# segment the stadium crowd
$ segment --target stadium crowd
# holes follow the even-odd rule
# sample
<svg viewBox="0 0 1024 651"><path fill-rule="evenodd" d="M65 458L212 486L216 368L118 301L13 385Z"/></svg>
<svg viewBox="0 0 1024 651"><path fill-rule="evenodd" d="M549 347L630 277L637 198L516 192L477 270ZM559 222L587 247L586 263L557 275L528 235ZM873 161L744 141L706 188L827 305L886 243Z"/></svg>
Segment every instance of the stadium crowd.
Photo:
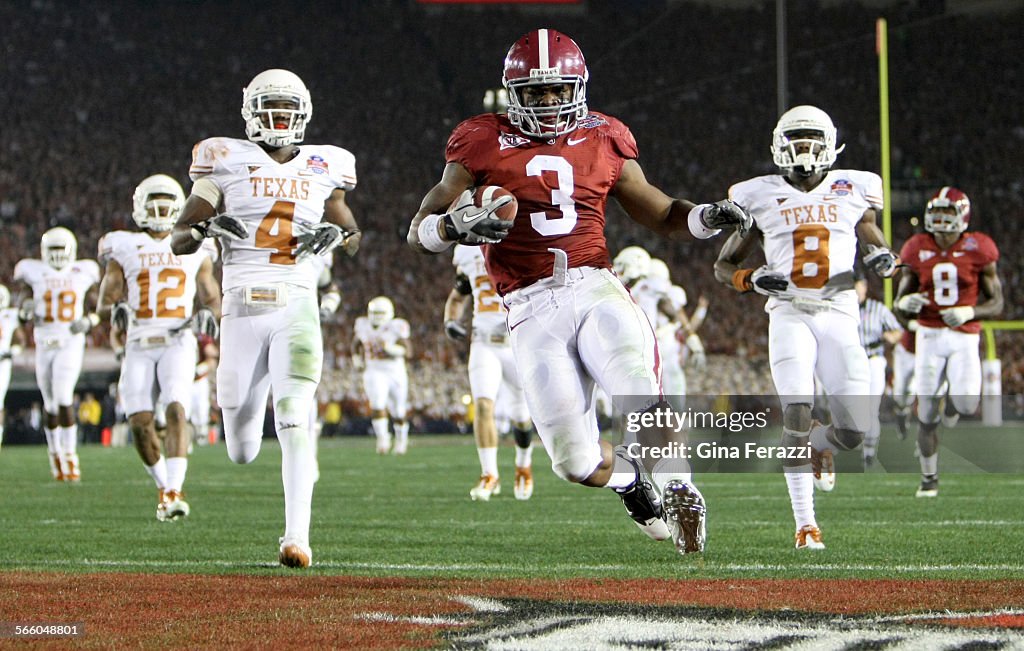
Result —
<svg viewBox="0 0 1024 651"><path fill-rule="evenodd" d="M404 242L409 220L443 165L445 137L460 120L480 111L484 91L499 85L503 55L514 37L536 26L552 26L573 36L590 56L591 108L621 117L635 133L645 171L669 194L701 200L723 196L733 181L774 170L767 146L776 114L774 12L766 9L723 9L685 2L640 4L623 15L612 0L589 0L585 9L521 12L502 8L442 10L400 0L322 5L315 12L285 11L258 20L249 2L73 4L34 0L0 4L5 62L0 107L6 120L0 152L0 281L9 284L16 260L37 254L40 234L51 225L66 225L78 236L80 257L94 257L98 237L112 230L131 227L131 190L146 175L164 171L185 183L192 144L212 135L241 136L240 89L258 70L289 66L308 82L316 109L306 139L345 146L356 155L360 183L349 199L365 234L358 257L337 256L334 271L345 293L342 307L325 328L326 358L321 400L342 401L358 410L359 385L348 359L353 322L373 296L387 294L411 325L416 362L410 373L413 411L441 418L459 414L468 385L464 370L466 347L446 341L440 312L455 275L449 258L412 255ZM1018 110L1024 103L1024 67L1018 51L1024 13L977 17L936 15L908 4L890 15L890 76L893 188L905 200L894 211L894 243L897 248L911 233L908 217L921 213L927 194L948 183L964 189L973 200L974 225L1005 247L1000 266L1006 301L1005 319L1024 319L1024 256L1013 250L1024 234L1024 185L1019 174L1024 133ZM876 171L880 157L874 23L878 12L853 3L825 8L811 1L790 3L789 104L812 103L829 110L847 147L838 165ZM691 392L768 393L766 319L758 295L739 297L714 281L712 266L719 244L668 242L642 230L611 205L607 230L612 247L640 244L665 261L693 300L703 294L711 301L704 342L716 361L690 380ZM999 336L1004 393L1024 394L1024 337ZM105 345L105 329L94 330L91 346Z"/></svg>

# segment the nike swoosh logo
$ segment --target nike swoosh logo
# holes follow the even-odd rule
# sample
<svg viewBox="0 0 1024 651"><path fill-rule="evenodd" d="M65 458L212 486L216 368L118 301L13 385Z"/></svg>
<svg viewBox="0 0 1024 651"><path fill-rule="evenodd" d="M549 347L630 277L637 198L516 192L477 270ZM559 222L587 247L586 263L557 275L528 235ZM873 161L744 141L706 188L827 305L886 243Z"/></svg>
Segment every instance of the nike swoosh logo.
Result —
<svg viewBox="0 0 1024 651"><path fill-rule="evenodd" d="M586 140L588 138L585 137L577 139L570 138L566 141L569 146L573 146L578 144Z"/></svg>
<svg viewBox="0 0 1024 651"><path fill-rule="evenodd" d="M482 211L472 215L463 215L462 219L464 223L469 223L475 220L479 217L488 211Z"/></svg>

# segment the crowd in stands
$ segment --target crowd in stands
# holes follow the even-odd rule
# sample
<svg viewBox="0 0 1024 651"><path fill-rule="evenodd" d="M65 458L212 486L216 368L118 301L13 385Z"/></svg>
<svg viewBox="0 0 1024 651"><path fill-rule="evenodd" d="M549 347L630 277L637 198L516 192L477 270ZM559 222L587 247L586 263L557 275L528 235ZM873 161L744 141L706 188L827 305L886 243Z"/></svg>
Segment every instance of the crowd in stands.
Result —
<svg viewBox="0 0 1024 651"><path fill-rule="evenodd" d="M211 135L242 137L241 89L257 72L270 67L288 67L307 81L315 106L306 141L341 145L356 154L360 184L348 199L366 236L356 259L337 256L334 271L346 295L342 307L325 329L328 354L322 398L350 400L361 390L347 359L353 323L376 294L391 296L398 316L409 320L417 359L410 372L414 406L443 416L458 410L469 385L464 373L465 347L446 342L441 325L442 306L455 278L449 257L414 255L404 242L407 226L422 196L441 175L446 137L459 121L480 111L484 90L499 86L504 52L517 36L539 26L557 28L575 37L588 58L590 108L619 116L633 129L647 176L669 194L704 202L723 198L732 182L774 171L768 147L777 115L773 6L729 10L690 2L639 2L626 13L614 0L593 0L569 9L441 8L399 0L264 7L240 0L211 3L67 3L35 0L0 4L4 58L0 165L0 280L7 283L18 258L37 255L40 234L51 225L68 225L79 238L79 257L93 257L98 237L111 230L131 227L131 195L139 180L158 171L174 175L186 188L192 144ZM991 234L1000 245L1007 319L1024 318L1024 254L1017 250L1024 234L1024 187L1020 173L1024 143L1024 65L1018 53L1024 12L993 16L950 16L895 2L889 17L893 189L917 200L894 215L894 244L898 247L911 233L908 219L934 189L951 183L969 193L974 205L974 226ZM812 103L830 112L847 147L838 164L856 169L879 170L879 110L874 32L878 9L804 1L789 3L789 104ZM715 282L711 268L721 242L668 242L633 224L612 204L606 230L612 251L637 243L665 260L693 300L703 294L711 301L704 341L710 353L730 358L729 364L712 364L690 387L739 393L771 392L766 368L767 322L757 295L741 296ZM1024 337L999 335L1005 393L1024 393ZM93 335L93 345L105 345L102 328Z"/></svg>

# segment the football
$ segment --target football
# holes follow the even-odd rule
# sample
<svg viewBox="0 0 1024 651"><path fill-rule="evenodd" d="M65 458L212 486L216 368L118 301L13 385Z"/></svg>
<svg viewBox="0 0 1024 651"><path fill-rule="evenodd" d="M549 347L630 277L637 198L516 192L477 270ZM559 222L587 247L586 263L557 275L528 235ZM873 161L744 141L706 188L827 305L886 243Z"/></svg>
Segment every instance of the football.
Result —
<svg viewBox="0 0 1024 651"><path fill-rule="evenodd" d="M504 196L510 196L512 201L498 210L495 214L501 220L513 221L518 211L518 204L514 195L510 192L499 186L480 186L471 190L473 201L475 206L482 206L484 203L498 199ZM450 208L455 209L461 207L467 194L463 193Z"/></svg>

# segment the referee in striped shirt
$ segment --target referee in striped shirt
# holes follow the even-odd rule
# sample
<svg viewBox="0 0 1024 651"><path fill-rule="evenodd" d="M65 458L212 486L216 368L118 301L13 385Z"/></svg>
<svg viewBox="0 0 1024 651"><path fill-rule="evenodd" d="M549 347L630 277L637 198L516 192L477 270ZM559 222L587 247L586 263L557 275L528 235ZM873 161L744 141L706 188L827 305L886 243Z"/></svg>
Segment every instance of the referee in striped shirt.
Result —
<svg viewBox="0 0 1024 651"><path fill-rule="evenodd" d="M886 382L886 369L885 344L895 345L900 339L903 333L903 327L892 312L882 303L867 296L868 284L866 279L860 278L854 283L860 305L860 321L858 332L861 345L865 348L869 360L870 378L870 410L869 429L864 438L862 451L865 468L871 467L874 463L881 429L879 418L880 405Z"/></svg>

